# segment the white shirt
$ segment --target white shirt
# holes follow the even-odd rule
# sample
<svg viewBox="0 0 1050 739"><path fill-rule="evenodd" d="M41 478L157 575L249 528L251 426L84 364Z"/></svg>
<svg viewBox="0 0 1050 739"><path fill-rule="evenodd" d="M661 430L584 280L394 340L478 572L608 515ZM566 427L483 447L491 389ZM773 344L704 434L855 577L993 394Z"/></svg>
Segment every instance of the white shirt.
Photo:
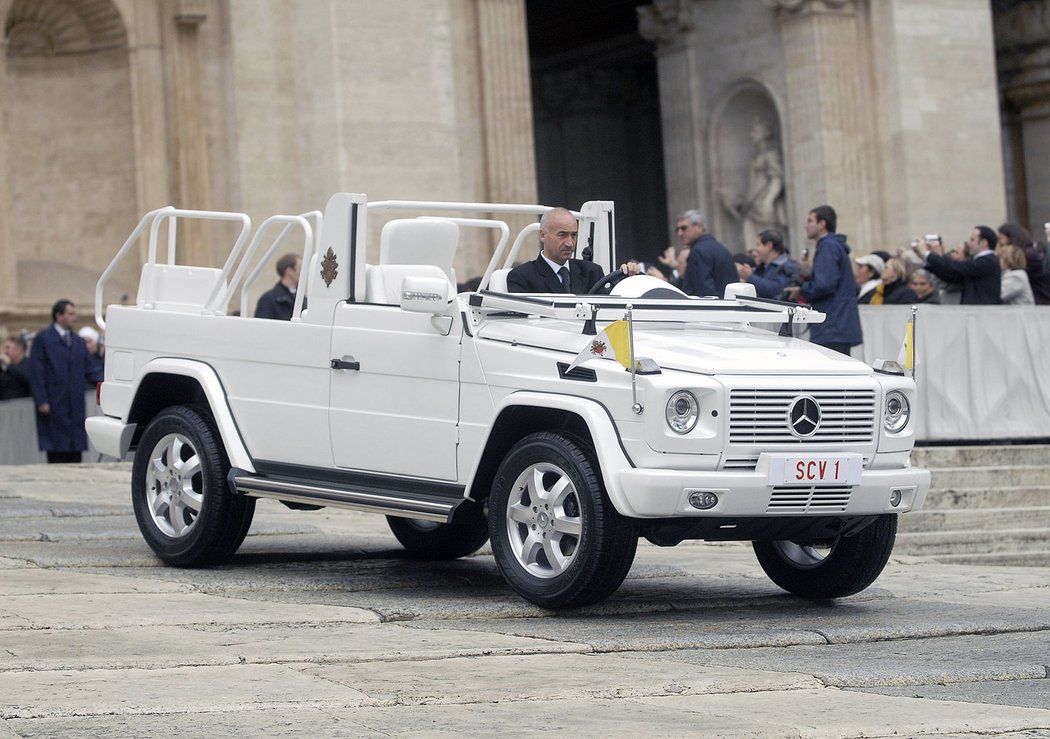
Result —
<svg viewBox="0 0 1050 739"><path fill-rule="evenodd" d="M555 274L560 280L560 272L559 272L562 267L569 269L568 261L564 264L560 265L554 262L550 259L542 252L540 252L540 255L546 263L550 266L552 270Z"/></svg>

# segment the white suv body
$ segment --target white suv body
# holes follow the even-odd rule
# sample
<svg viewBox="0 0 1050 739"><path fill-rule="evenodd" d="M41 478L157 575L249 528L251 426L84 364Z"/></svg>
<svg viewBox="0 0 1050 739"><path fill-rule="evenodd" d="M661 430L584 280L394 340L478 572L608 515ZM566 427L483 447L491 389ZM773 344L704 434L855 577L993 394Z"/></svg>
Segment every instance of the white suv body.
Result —
<svg viewBox="0 0 1050 739"><path fill-rule="evenodd" d="M107 352L101 416L87 420L93 444L118 458L135 448L132 493L140 530L159 557L176 566L201 566L231 556L249 529L256 497L274 497L293 507L336 506L386 514L399 541L423 559L465 556L491 538L493 553L508 583L525 598L545 607L570 607L601 600L618 587L630 568L639 535L663 546L689 539L752 541L763 569L782 587L808 598L842 597L862 590L879 575L892 549L897 514L921 508L930 473L910 466L914 381L758 326L821 321L816 311L742 295L697 299L654 287L651 278L632 277L598 295L515 295L505 292L505 273L535 234L535 224L522 228L511 247L507 221L472 214L539 215L547 207L492 204L369 202L363 195L340 193L332 197L325 212L270 218L250 240L246 216L162 209L147 215L98 282L95 319L106 329ZM302 235L305 283L289 323L228 314L238 288L245 313L247 289L268 257L295 233ZM240 222L241 234L222 269L177 264L177 221L201 218ZM455 295L452 264L458 243L471 230L498 241L480 289ZM102 307L108 277L148 228L150 246L135 305ZM607 266L614 248L612 203L591 202L579 210L581 241ZM593 358L565 371L608 324L626 319L634 361ZM365 262L368 218L408 209L425 215L388 221L381 233L378 265ZM157 260L167 232L168 263ZM264 234L285 226L271 243Z"/></svg>

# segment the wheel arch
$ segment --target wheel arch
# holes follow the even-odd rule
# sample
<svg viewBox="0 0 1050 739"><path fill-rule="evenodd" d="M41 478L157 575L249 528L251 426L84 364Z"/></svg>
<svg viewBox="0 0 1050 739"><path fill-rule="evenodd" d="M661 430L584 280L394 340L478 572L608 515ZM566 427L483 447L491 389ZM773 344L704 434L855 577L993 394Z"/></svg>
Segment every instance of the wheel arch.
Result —
<svg viewBox="0 0 1050 739"><path fill-rule="evenodd" d="M606 408L595 401L568 396L521 392L507 396L497 412L484 446L465 491L465 496L480 502L488 497L500 462L517 442L531 434L540 431L564 431L588 443L594 452L607 494L618 512L626 516L633 513L624 496L619 481L618 470L634 466L622 446L613 421Z"/></svg>
<svg viewBox="0 0 1050 739"><path fill-rule="evenodd" d="M137 426L131 445L137 445L138 439L149 422L166 408L178 405L194 406L206 410L212 418L232 466L251 472L255 470L227 402L225 390L213 368L205 363L179 359L156 359L142 369L128 414L127 422Z"/></svg>

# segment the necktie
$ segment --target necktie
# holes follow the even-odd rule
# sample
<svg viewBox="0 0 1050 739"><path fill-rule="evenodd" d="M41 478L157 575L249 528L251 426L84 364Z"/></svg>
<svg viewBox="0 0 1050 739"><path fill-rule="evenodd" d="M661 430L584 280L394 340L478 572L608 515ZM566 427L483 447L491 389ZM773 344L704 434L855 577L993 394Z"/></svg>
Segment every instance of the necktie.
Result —
<svg viewBox="0 0 1050 739"><path fill-rule="evenodd" d="M563 288L563 292L570 293L570 281L569 270L567 266L562 266L558 272Z"/></svg>
<svg viewBox="0 0 1050 739"><path fill-rule="evenodd" d="M880 283L875 289L873 296L870 302L873 305L880 305L884 304L885 283Z"/></svg>
<svg viewBox="0 0 1050 739"><path fill-rule="evenodd" d="M70 335L68 332L62 335L62 340L66 347L71 347L71 340Z"/></svg>

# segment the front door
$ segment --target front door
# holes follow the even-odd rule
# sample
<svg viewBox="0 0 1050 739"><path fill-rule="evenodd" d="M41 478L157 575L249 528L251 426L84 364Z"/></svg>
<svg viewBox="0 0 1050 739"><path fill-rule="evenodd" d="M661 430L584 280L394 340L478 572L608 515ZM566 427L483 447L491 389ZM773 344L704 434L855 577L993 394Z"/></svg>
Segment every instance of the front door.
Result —
<svg viewBox="0 0 1050 739"><path fill-rule="evenodd" d="M337 305L331 341L331 357L344 367L332 369L330 419L334 463L341 468L451 481L457 480L456 454L459 392L460 321L455 318L450 335L443 335L430 315L406 312L395 306L344 303Z"/></svg>

